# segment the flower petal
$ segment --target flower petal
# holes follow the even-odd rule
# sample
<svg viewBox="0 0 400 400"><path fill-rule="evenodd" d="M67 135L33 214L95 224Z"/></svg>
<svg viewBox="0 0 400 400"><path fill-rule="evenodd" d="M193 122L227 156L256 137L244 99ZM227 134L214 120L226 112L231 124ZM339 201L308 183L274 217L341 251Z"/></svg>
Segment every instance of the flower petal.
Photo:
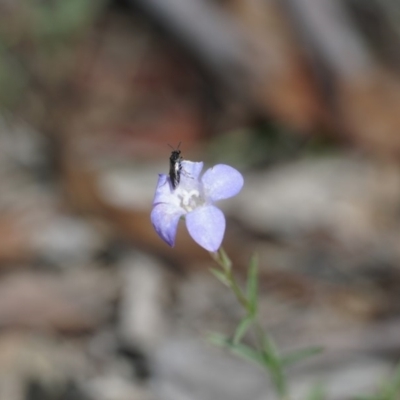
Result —
<svg viewBox="0 0 400 400"><path fill-rule="evenodd" d="M180 203L179 199L176 195L172 189L169 181L169 177L165 174L159 174L159 177L153 202L153 206L156 206L157 204L164 203L170 204L179 207L179 203Z"/></svg>
<svg viewBox="0 0 400 400"><path fill-rule="evenodd" d="M202 178L206 197L213 202L232 197L239 193L243 186L244 180L240 172L230 166L222 164L218 164L212 168L208 169L204 174Z"/></svg>
<svg viewBox="0 0 400 400"><path fill-rule="evenodd" d="M194 162L186 160L182 160L182 169L183 171L181 175L183 177L187 176L191 179L193 179L197 180L203 168L204 163L202 162Z"/></svg>
<svg viewBox="0 0 400 400"><path fill-rule="evenodd" d="M221 210L214 206L210 205L206 206L200 207L191 212L186 215L186 224L190 235L198 244L207 250L214 252L218 250L222 242L225 230L225 217Z"/></svg>
<svg viewBox="0 0 400 400"><path fill-rule="evenodd" d="M172 204L162 203L155 205L151 213L151 220L154 227L159 236L169 245L173 247L175 243L175 239L177 231L178 223L181 216L185 213L183 209L179 208Z"/></svg>

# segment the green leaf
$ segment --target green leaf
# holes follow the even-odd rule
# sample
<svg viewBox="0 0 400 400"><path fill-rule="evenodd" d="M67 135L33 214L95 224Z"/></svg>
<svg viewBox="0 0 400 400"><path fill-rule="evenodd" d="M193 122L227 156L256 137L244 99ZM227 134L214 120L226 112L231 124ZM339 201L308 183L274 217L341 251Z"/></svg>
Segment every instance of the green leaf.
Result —
<svg viewBox="0 0 400 400"><path fill-rule="evenodd" d="M253 317L251 316L245 316L247 317L243 318L237 327L234 334L233 339L233 344L238 344L246 333L251 325L253 321Z"/></svg>
<svg viewBox="0 0 400 400"><path fill-rule="evenodd" d="M229 338L226 336L219 333L209 332L207 335L207 340L211 343L217 346L222 347L227 347L227 343L229 343Z"/></svg>
<svg viewBox="0 0 400 400"><path fill-rule="evenodd" d="M326 391L324 387L321 383L314 384L310 391L306 398L306 400L323 400L326 396Z"/></svg>
<svg viewBox="0 0 400 400"><path fill-rule="evenodd" d="M396 369L394 373L394 375L384 387L382 391L382 394L377 398L384 400L397 400L400 393L400 364Z"/></svg>
<svg viewBox="0 0 400 400"><path fill-rule="evenodd" d="M397 400L400 393L400 365L398 365L393 374L393 377L384 383L382 389L381 389L376 397L377 400Z"/></svg>
<svg viewBox="0 0 400 400"><path fill-rule="evenodd" d="M258 303L258 257L255 255L253 255L250 261L247 282L246 292L250 308L250 312L251 312L253 316L257 313Z"/></svg>
<svg viewBox="0 0 400 400"><path fill-rule="evenodd" d="M282 364L277 356L277 352L271 341L267 338L265 343L269 343L269 349L272 349L272 353L264 348L261 352L241 343L235 343L226 336L219 334L209 334L208 337L210 342L216 345L227 348L234 354L240 357L253 362L260 366L268 372L279 396L282 399L288 399L288 392L286 378L283 369Z"/></svg>
<svg viewBox="0 0 400 400"><path fill-rule="evenodd" d="M210 268L210 270L215 277L223 284L228 287L230 287L230 282L228 278L226 277L225 273L215 268Z"/></svg>
<svg viewBox="0 0 400 400"><path fill-rule="evenodd" d="M264 362L263 363L263 358L257 351L246 345L242 344L234 344L231 339L223 335L216 333L212 333L208 335L208 340L213 344L218 346L227 348L234 354L238 356L248 360L256 363L259 365L263 366Z"/></svg>
<svg viewBox="0 0 400 400"><path fill-rule="evenodd" d="M282 357L281 361L284 366L288 366L294 364L307 358L321 353L324 349L321 347L310 347L304 349L296 350Z"/></svg>
<svg viewBox="0 0 400 400"><path fill-rule="evenodd" d="M257 351L246 345L242 344L231 344L230 347L231 351L235 354L243 358L256 363L259 365L264 365L263 358Z"/></svg>
<svg viewBox="0 0 400 400"><path fill-rule="evenodd" d="M356 396L353 400L398 400L400 392L400 363L394 372L394 376L390 379L386 380L378 392L374 395L366 395Z"/></svg>
<svg viewBox="0 0 400 400"><path fill-rule="evenodd" d="M263 340L263 352L268 355L269 358L275 363L281 363L280 355L278 350L276 346L269 336L265 333Z"/></svg>
<svg viewBox="0 0 400 400"><path fill-rule="evenodd" d="M283 363L282 363L279 352L273 341L267 336L269 335L264 335L263 342L263 351L262 353L264 366L270 373L271 378L274 384L277 391L282 398L286 398L288 389L287 386L286 376L285 376Z"/></svg>

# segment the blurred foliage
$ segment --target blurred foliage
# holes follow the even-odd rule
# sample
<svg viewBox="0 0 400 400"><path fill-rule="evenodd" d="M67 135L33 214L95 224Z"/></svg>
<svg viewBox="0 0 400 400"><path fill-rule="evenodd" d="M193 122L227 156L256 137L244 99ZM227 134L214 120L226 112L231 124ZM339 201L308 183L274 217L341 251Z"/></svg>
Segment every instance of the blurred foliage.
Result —
<svg viewBox="0 0 400 400"><path fill-rule="evenodd" d="M0 106L8 108L13 106L23 94L26 89L28 81L27 72L18 60L10 54L2 42L0 42Z"/></svg>
<svg viewBox="0 0 400 400"><path fill-rule="evenodd" d="M66 1L60 0L54 0L50 2L37 2L31 10L33 14L32 22L32 30L39 43L50 45L57 45L62 40L68 40L72 37L80 33L83 29L89 25L99 6L102 2L90 0L70 0Z"/></svg>
<svg viewBox="0 0 400 400"><path fill-rule="evenodd" d="M398 400L400 395L400 363L396 368L391 377L382 383L381 387L376 394L372 395L360 396L355 397L355 400Z"/></svg>
<svg viewBox="0 0 400 400"><path fill-rule="evenodd" d="M325 156L336 152L339 148L339 143L325 134L308 136L297 134L288 128L278 124L270 122L261 122L252 127L244 128L226 132L215 137L210 143L208 150L210 161L217 162L222 162L239 166L241 168L263 167L280 162L291 160L300 157L306 157Z"/></svg>
<svg viewBox="0 0 400 400"><path fill-rule="evenodd" d="M209 333L209 340L215 345L229 349L232 353L256 364L266 371L273 385L277 396L281 400L289 400L289 384L287 377L286 368L321 352L322 347L314 347L295 350L287 354L282 354L271 337L261 324L259 316L259 266L257 254L249 260L245 291L237 282L232 269L233 263L222 247L215 253L210 253L220 268L209 269L219 281L230 289L246 313L237 326L234 333L231 337L215 333ZM244 337L250 330L254 335L254 343L248 344L243 342ZM309 398L315 400L320 399L316 396L323 392L312 392L314 396Z"/></svg>
<svg viewBox="0 0 400 400"><path fill-rule="evenodd" d="M62 76L63 72L75 59L71 56L76 40L81 37L94 20L105 5L105 1L83 0L74 0L30 1L26 0L21 2L17 6L9 7L5 4L0 6L0 107L11 108L17 106L29 90L39 87L45 87L56 78Z"/></svg>

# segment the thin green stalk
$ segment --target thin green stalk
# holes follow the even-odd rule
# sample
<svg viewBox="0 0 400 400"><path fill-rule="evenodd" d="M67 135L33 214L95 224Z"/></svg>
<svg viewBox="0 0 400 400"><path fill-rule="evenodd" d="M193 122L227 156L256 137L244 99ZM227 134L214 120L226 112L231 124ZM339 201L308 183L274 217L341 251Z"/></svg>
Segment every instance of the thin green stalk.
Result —
<svg viewBox="0 0 400 400"><path fill-rule="evenodd" d="M223 270L228 281L230 289L231 288L240 304L249 312L249 304L247 299L244 295L242 291L234 278L232 271L232 263L223 249L224 248L220 248L217 253L210 253L213 258L217 263Z"/></svg>
<svg viewBox="0 0 400 400"><path fill-rule="evenodd" d="M258 312L252 305L240 287L235 278L232 271L232 262L222 247L215 253L211 253L212 257L221 268L224 275L224 283L231 288L238 301L244 308L247 314L252 318L253 322L254 331L256 339L256 346L257 350L263 358L271 377L271 379L274 384L280 400L288 400L289 398L287 384L281 359L276 348L271 338L266 334L258 320Z"/></svg>

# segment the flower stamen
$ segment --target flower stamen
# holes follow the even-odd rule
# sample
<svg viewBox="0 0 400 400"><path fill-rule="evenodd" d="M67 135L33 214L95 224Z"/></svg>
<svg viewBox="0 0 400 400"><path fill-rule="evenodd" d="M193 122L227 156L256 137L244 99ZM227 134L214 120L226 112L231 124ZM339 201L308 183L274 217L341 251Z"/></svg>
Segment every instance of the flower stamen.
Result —
<svg viewBox="0 0 400 400"><path fill-rule="evenodd" d="M199 192L197 189L193 189L189 191L183 190L179 193L179 197L181 198L181 205L185 210L189 212L192 211L200 205L204 203L204 201L201 197Z"/></svg>

